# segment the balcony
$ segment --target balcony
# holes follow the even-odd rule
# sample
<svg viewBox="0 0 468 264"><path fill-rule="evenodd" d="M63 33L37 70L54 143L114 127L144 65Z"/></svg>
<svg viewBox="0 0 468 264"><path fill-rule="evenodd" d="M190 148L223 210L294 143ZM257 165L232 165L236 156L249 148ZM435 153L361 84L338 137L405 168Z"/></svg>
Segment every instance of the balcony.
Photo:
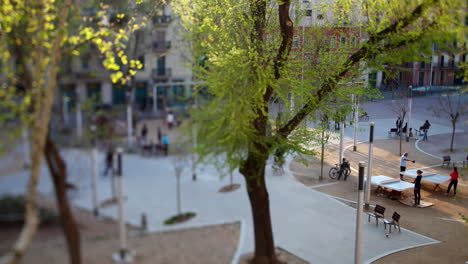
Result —
<svg viewBox="0 0 468 264"><path fill-rule="evenodd" d="M171 42L169 41L157 41L153 42L153 51L163 52L169 50L171 47Z"/></svg>
<svg viewBox="0 0 468 264"><path fill-rule="evenodd" d="M163 80L168 79L171 77L172 73L172 69L170 68L163 68L159 69L152 69L152 78L155 80Z"/></svg>
<svg viewBox="0 0 468 264"><path fill-rule="evenodd" d="M157 16L153 18L153 25L156 26L162 26L167 25L172 21L172 17L168 15L160 15L162 16Z"/></svg>

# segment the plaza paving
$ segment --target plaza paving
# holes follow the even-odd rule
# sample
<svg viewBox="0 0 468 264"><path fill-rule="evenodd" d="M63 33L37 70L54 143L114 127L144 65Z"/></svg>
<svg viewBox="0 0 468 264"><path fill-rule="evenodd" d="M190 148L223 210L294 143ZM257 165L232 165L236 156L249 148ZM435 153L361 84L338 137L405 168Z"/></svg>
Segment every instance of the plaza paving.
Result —
<svg viewBox="0 0 468 264"><path fill-rule="evenodd" d="M136 155L124 155L124 190L126 198L125 211L127 222L139 226L141 213L147 214L150 231L160 231L216 224L227 222L242 221L242 229L239 244L239 254L254 250L251 213L243 179L236 171L233 182L242 184L241 189L227 193L218 193L219 189L229 183L229 177L221 179L213 166L203 166L197 170L198 178L196 182L192 181L189 166L183 171L181 184L182 192L182 211L192 211L197 213L196 217L185 223L174 226L164 226L162 222L176 213L176 201L175 197L176 183L172 158L147 158ZM356 210L324 194L309 188L294 180L288 170L284 176L274 176L269 163L266 173L267 184L270 195L271 210L275 240L277 245L312 263L351 263L354 255ZM381 224L377 228L374 223L367 223L367 218L363 220L363 244L362 257L364 263L369 263L380 257L397 251L439 242L404 229L401 233L392 233L391 238L386 238ZM74 205L91 210L91 162L89 153L73 150L67 150L62 152L67 161L71 181L79 185L79 190L71 195ZM27 184L27 172L19 172L12 175L0 177L0 194L9 193L23 193ZM387 138L389 127L393 127L395 119L374 117L371 111L367 111L376 125L376 138ZM111 197L110 179L99 176L98 185L100 201ZM39 191L53 199L52 186L45 166L40 181ZM433 121L431 134L441 134L450 132L450 127ZM368 137L368 122L360 125L359 141L365 141ZM112 206L101 209L100 214L116 218L117 208ZM352 142L352 127L346 127L345 132L345 141ZM422 124L424 118L413 117L415 124ZM101 170L104 156L101 152L99 160Z"/></svg>

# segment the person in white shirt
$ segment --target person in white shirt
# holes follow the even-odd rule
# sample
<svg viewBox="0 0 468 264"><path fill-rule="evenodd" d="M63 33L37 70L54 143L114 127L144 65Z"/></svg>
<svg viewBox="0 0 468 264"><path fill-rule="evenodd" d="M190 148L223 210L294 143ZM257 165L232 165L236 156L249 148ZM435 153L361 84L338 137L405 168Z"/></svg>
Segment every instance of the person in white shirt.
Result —
<svg viewBox="0 0 468 264"><path fill-rule="evenodd" d="M172 129L174 121L174 116L172 112L170 110L167 115L166 121L167 121L168 128L171 129Z"/></svg>
<svg viewBox="0 0 468 264"><path fill-rule="evenodd" d="M406 169L406 161L410 161L414 163L415 163L415 160L410 160L407 158L408 154L406 151L401 157L400 161L400 179L403 180L403 174L401 174L402 171L403 173Z"/></svg>

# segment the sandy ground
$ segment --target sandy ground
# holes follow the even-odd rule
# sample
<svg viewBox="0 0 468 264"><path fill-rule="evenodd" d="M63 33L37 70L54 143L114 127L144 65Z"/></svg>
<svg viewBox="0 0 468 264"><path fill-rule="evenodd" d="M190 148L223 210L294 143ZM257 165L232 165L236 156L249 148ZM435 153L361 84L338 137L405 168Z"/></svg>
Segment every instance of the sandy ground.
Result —
<svg viewBox="0 0 468 264"><path fill-rule="evenodd" d="M371 193L370 204L379 204L386 207L386 218L390 218L394 211L401 214L400 223L402 227L441 241L441 243L397 252L382 258L373 263L463 263L468 260L468 251L466 247L468 240L468 224L462 222L459 213L468 214L468 189L466 184L468 180L468 169L461 169L462 179L459 180L458 193L456 199L453 198L453 190L450 196L444 196L447 184L441 184L442 190L433 191L434 185L423 182L423 187L421 192L423 200L434 203L434 206L423 208L410 207L395 200L391 200L385 197L377 196L374 189ZM354 201L357 197L357 172L352 170L352 176L346 181L331 180L328 176L328 171L338 160L338 153L329 151L325 158L324 179L319 182L320 170L320 158L308 157L309 164L306 166L296 161L291 162L290 168L297 180L319 191L338 197ZM372 175L384 175L399 178L399 140L377 140L374 144L373 152L374 154ZM414 146L414 140L409 143L403 142L403 152L409 152L409 159L415 159L416 163L408 163L407 170L412 169L437 165L441 163L440 159L434 158L417 151ZM351 161L352 168L356 169L359 161L367 162L368 144L362 144L357 147L357 152L353 152L351 147L345 151L344 156ZM451 170L438 166L429 169L442 174L448 175ZM412 190L407 194L412 196ZM378 228L384 228L380 224Z"/></svg>
<svg viewBox="0 0 468 264"><path fill-rule="evenodd" d="M230 263L237 246L240 229L239 223L221 225L168 232L142 234L136 227L129 227L129 248L137 254L134 263L143 264L180 264L184 263L215 264ZM114 263L111 259L111 255L119 249L118 226L113 220L97 220L87 211L75 209L74 213L78 221L81 233L83 263L90 264L109 264ZM39 263L56 264L68 263L68 254L60 224L57 221L41 226L32 243L24 259L23 264L35 264ZM20 227L0 227L0 256L13 244L19 233Z"/></svg>

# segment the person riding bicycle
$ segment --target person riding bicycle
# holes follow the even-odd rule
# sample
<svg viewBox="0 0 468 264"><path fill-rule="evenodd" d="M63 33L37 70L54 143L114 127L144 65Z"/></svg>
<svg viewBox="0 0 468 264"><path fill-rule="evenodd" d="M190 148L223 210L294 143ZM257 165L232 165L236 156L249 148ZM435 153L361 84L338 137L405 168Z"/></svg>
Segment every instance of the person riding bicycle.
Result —
<svg viewBox="0 0 468 264"><path fill-rule="evenodd" d="M343 161L340 165L340 169L339 171L337 180L340 180L341 177L344 172L344 180L346 180L349 175L350 167L350 165L348 161L344 158L343 157ZM346 168L348 171L348 173L345 173Z"/></svg>

